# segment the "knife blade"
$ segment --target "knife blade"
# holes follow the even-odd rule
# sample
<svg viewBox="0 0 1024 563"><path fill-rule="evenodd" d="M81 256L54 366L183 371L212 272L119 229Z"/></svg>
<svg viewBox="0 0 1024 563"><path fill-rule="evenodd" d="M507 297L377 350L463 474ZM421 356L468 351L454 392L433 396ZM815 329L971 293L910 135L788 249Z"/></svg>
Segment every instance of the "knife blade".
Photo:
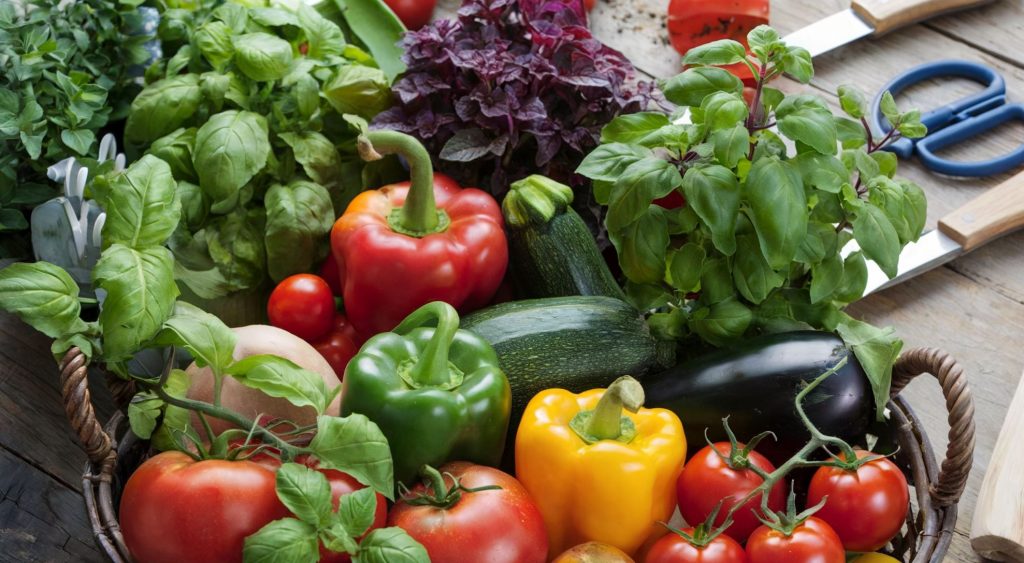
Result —
<svg viewBox="0 0 1024 563"><path fill-rule="evenodd" d="M864 296L899 283L946 263L963 254L1024 226L1024 172L1021 172L969 202L940 220L937 228L921 236L918 241L907 245L900 254L897 275L890 280L872 260L867 262L868 280ZM841 250L844 257L859 249L856 241L852 241Z"/></svg>
<svg viewBox="0 0 1024 563"><path fill-rule="evenodd" d="M869 35L878 36L902 27L946 13L983 5L994 0L853 0L851 7L809 25L786 36L783 40L789 45L794 45L806 48L813 57Z"/></svg>

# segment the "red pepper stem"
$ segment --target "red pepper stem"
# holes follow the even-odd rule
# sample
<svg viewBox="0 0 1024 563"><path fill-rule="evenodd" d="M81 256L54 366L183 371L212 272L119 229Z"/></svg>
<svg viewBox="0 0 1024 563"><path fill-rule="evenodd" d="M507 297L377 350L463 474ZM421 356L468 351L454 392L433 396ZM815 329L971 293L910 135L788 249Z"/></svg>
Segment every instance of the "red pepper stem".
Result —
<svg viewBox="0 0 1024 563"><path fill-rule="evenodd" d="M409 371L409 377L414 383L426 387L443 387L451 384L453 378L449 361L449 350L459 327L460 319L455 309L446 302L436 301L427 304L413 312L391 332L401 335L406 334L414 329L435 324L437 328L423 352Z"/></svg>
<svg viewBox="0 0 1024 563"><path fill-rule="evenodd" d="M643 389L639 382L630 376L622 376L612 383L601 398L595 408L586 428L588 434L600 440L617 439L622 435L622 412L624 408L634 413L643 405L644 399Z"/></svg>
<svg viewBox="0 0 1024 563"><path fill-rule="evenodd" d="M413 137L396 131L380 130L364 133L358 140L359 155L365 160L376 160L387 154L397 154L405 158L410 168L411 186L400 212L392 219L396 231L415 236L424 236L438 231L443 225L435 205L433 171L430 155L420 142Z"/></svg>

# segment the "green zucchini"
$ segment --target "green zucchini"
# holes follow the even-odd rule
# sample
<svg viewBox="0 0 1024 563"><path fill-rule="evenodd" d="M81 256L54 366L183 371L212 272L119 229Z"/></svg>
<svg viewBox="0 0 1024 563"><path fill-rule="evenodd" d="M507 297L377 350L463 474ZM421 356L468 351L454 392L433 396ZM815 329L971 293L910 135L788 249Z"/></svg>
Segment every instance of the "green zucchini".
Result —
<svg viewBox="0 0 1024 563"><path fill-rule="evenodd" d="M476 333L492 344L511 385L513 422L509 428L515 428L527 403L536 393L549 388L564 388L574 392L606 386L621 375L639 376L666 363L658 361L663 349L650 334L645 320L635 308L621 300L598 296L576 296L514 301L495 305L463 317L460 327Z"/></svg>
<svg viewBox="0 0 1024 563"><path fill-rule="evenodd" d="M502 206L508 233L511 270L518 291L522 296L531 298L582 295L604 296L624 299L623 291L610 271L583 219L569 206L574 196L571 188L542 176L534 175L512 184Z"/></svg>

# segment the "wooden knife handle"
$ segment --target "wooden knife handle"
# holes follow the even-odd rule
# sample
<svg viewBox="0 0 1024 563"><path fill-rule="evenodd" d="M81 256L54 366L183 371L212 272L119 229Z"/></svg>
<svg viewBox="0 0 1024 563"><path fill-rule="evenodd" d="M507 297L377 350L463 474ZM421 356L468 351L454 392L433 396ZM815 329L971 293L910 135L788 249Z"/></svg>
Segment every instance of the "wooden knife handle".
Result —
<svg viewBox="0 0 1024 563"><path fill-rule="evenodd" d="M985 4L993 0L853 0L852 9L875 29L874 35L879 35L945 13L973 7Z"/></svg>
<svg viewBox="0 0 1024 563"><path fill-rule="evenodd" d="M999 435L981 487L974 514L971 532L971 547L984 557L1001 561L1024 562L1024 446L1024 377L1018 387Z"/></svg>
<svg viewBox="0 0 1024 563"><path fill-rule="evenodd" d="M967 251L1024 226L1024 172L1021 172L999 185L990 189L965 205L940 220L938 226L941 231L959 244Z"/></svg>

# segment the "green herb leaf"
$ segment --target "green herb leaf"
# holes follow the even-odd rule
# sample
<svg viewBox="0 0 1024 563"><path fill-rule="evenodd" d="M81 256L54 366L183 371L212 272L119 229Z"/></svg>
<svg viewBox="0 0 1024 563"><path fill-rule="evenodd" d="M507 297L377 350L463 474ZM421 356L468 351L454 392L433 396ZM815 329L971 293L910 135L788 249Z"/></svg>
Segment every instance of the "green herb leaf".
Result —
<svg viewBox="0 0 1024 563"><path fill-rule="evenodd" d="M125 138L128 143L143 144L151 142L176 130L198 110L201 96L198 77L192 73L163 79L149 85L133 100L125 126Z"/></svg>
<svg viewBox="0 0 1024 563"><path fill-rule="evenodd" d="M625 170L640 160L653 157L653 153L648 149L622 143L601 144L585 158L576 170L577 173L593 180L613 182L617 180ZM608 204L604 200L601 204Z"/></svg>
<svg viewBox="0 0 1024 563"><path fill-rule="evenodd" d="M95 133L89 129L66 129L61 132L61 139L65 145L80 155L84 156L89 154L92 146L95 141Z"/></svg>
<svg viewBox="0 0 1024 563"><path fill-rule="evenodd" d="M877 160L873 159L863 148L851 150L844 150L842 154L842 162L851 170L855 169L860 174L860 180L864 183L879 175L881 170Z"/></svg>
<svg viewBox="0 0 1024 563"><path fill-rule="evenodd" d="M843 149L855 149L866 145L866 135L863 126L860 122L845 118L837 117L834 120L836 124L837 132L837 137L841 144Z"/></svg>
<svg viewBox="0 0 1024 563"><path fill-rule="evenodd" d="M843 280L843 259L837 254L830 254L821 263L817 264L812 267L812 276L810 290L810 295L811 303L815 304L828 298L839 289Z"/></svg>
<svg viewBox="0 0 1024 563"><path fill-rule="evenodd" d="M910 181L905 180L897 181L903 190L904 198L904 216L909 226L911 237L909 240L914 241L918 240L926 224L927 218L927 201L923 190L916 184Z"/></svg>
<svg viewBox="0 0 1024 563"><path fill-rule="evenodd" d="M723 346L735 341L745 333L751 322L753 317L751 310L733 297L714 304L708 308L698 309L691 318L689 326L706 341L716 346Z"/></svg>
<svg viewBox="0 0 1024 563"><path fill-rule="evenodd" d="M103 245L105 249L116 243L139 250L164 244L177 227L181 212L174 179L167 163L152 155L145 155L120 174L113 177L109 189L97 194L97 200L106 211L107 217L103 229Z"/></svg>
<svg viewBox="0 0 1024 563"><path fill-rule="evenodd" d="M899 133L904 137L913 139L917 138L921 138L927 135L927 127L921 121L921 115L919 110L914 109L909 111L901 116L898 128Z"/></svg>
<svg viewBox="0 0 1024 563"><path fill-rule="evenodd" d="M758 304L765 300L771 291L781 286L785 282L785 278L770 267L760 250L756 236L752 235L737 236L737 246L732 271L735 287L743 297L754 304Z"/></svg>
<svg viewBox="0 0 1024 563"><path fill-rule="evenodd" d="M741 95L729 93L717 92L704 99L700 107L704 117L703 122L709 131L732 128L747 118L749 109Z"/></svg>
<svg viewBox="0 0 1024 563"><path fill-rule="evenodd" d="M212 20L203 24L196 30L193 41L203 56L215 70L222 71L232 58L235 50L232 40L232 31L224 22Z"/></svg>
<svg viewBox="0 0 1024 563"><path fill-rule="evenodd" d="M635 221L645 212L653 201L670 193L676 188L682 185L683 180L676 166L662 159L652 157L638 161L625 170L613 187L610 198L608 212L605 223L609 231L619 231Z"/></svg>
<svg viewBox="0 0 1024 563"><path fill-rule="evenodd" d="M430 559L425 548L400 528L394 527L375 529L361 541L359 552L353 557L353 563L429 563Z"/></svg>
<svg viewBox="0 0 1024 563"><path fill-rule="evenodd" d="M323 528L330 522L332 513L332 497L330 484L324 474L308 467L295 463L285 463L276 472L276 489L278 497L287 508L299 519L317 528Z"/></svg>
<svg viewBox="0 0 1024 563"><path fill-rule="evenodd" d="M809 145L821 154L834 155L837 149L837 137L835 121L831 112L820 98L810 95L789 96L781 102L776 110L776 114L779 130L789 138Z"/></svg>
<svg viewBox="0 0 1024 563"><path fill-rule="evenodd" d="M345 65L339 67L332 79L325 84L323 92L329 102L339 113L358 115L368 120L391 105L391 94L390 85L386 76L381 70L363 65Z"/></svg>
<svg viewBox="0 0 1024 563"><path fill-rule="evenodd" d="M795 259L803 264L815 264L821 262L827 256L837 252L837 235L833 226L829 224L812 221L808 223L808 231L800 246Z"/></svg>
<svg viewBox="0 0 1024 563"><path fill-rule="evenodd" d="M701 302L709 304L715 304L735 297L736 292L728 258L710 258L705 260L703 269L701 273Z"/></svg>
<svg viewBox="0 0 1024 563"><path fill-rule="evenodd" d="M684 176L682 187L688 203L711 231L713 245L726 256L731 256L735 250L735 226L740 204L740 187L735 174L727 168L716 165L689 168Z"/></svg>
<svg viewBox="0 0 1024 563"><path fill-rule="evenodd" d="M719 162L727 167L735 167L739 160L745 157L748 151L750 144L750 137L748 131L743 124L738 124L731 129L722 129L714 132L711 136L711 143L714 145L715 155Z"/></svg>
<svg viewBox="0 0 1024 563"><path fill-rule="evenodd" d="M117 243L105 248L93 271L93 282L108 293L99 317L99 322L102 329L104 358L109 362L122 360L129 357L158 332L170 314L179 293L173 278L173 259L169 250L163 247L136 249Z"/></svg>
<svg viewBox="0 0 1024 563"><path fill-rule="evenodd" d="M361 483L370 487L390 499L394 499L394 483L393 464L387 439L377 425L361 414L353 414L346 417L318 416L317 432L309 447L311 451L320 461L323 468L339 470L350 475Z"/></svg>
<svg viewBox="0 0 1024 563"><path fill-rule="evenodd" d="M700 287L700 279L706 254L705 250L698 244L688 242L670 254L669 261L669 278L673 287L682 292L696 292Z"/></svg>
<svg viewBox="0 0 1024 563"><path fill-rule="evenodd" d="M832 156L813 153L802 153L791 161L799 169L805 184L813 186L818 189L830 193L839 193L843 184L850 182L850 172L838 158Z"/></svg>
<svg viewBox="0 0 1024 563"><path fill-rule="evenodd" d="M754 162L743 186L743 195L750 207L748 214L757 234L762 252L773 270L786 269L795 256L807 229L808 216L806 196L799 175L789 164L774 157L766 157Z"/></svg>
<svg viewBox="0 0 1024 563"><path fill-rule="evenodd" d="M662 113L648 112L637 113L618 116L601 130L601 143L629 143L647 146L644 140L653 136L662 128L670 125L669 117Z"/></svg>
<svg viewBox="0 0 1024 563"><path fill-rule="evenodd" d="M834 292L834 298L843 303L850 303L859 299L863 296L866 286L868 276L866 262L862 252L856 251L847 256L843 265L843 276L842 283L838 289Z"/></svg>
<svg viewBox="0 0 1024 563"><path fill-rule="evenodd" d="M141 392L133 396L128 406L127 414L132 432L141 439L148 440L157 426L157 421L162 411L164 404L156 395L150 392Z"/></svg>
<svg viewBox="0 0 1024 563"><path fill-rule="evenodd" d="M352 537L359 537L366 533L373 523L377 507L377 494L372 488L364 488L341 496L339 503L338 516L341 523Z"/></svg>
<svg viewBox="0 0 1024 563"><path fill-rule="evenodd" d="M841 107L846 114L855 119L860 119L866 115L867 102L860 90L851 85L842 85L837 89Z"/></svg>
<svg viewBox="0 0 1024 563"><path fill-rule="evenodd" d="M781 67L784 72L803 84L809 83L813 77L814 73L810 54L805 48L794 46L789 46L782 60Z"/></svg>
<svg viewBox="0 0 1024 563"><path fill-rule="evenodd" d="M151 436L151 443L154 448L161 451L173 450L178 448L177 437L183 434L189 434L199 438L191 424L191 411L172 405L165 405L162 418L159 426ZM184 370L173 369L164 388L167 393L176 397L185 397L190 386L190 377Z"/></svg>
<svg viewBox="0 0 1024 563"><path fill-rule="evenodd" d="M894 226L882 210L873 204L867 203L858 212L852 223L854 236L866 256L876 262L882 270L890 279L897 275L900 250L900 242Z"/></svg>
<svg viewBox="0 0 1024 563"><path fill-rule="evenodd" d="M51 338L58 338L66 333L83 331L86 325L80 318L79 286L64 269L47 262L15 263L0 270L0 308L16 315L26 323Z"/></svg>
<svg viewBox="0 0 1024 563"><path fill-rule="evenodd" d="M320 415L327 410L329 390L323 380L318 374L300 367L290 360L277 356L266 354L249 356L230 365L226 372L247 387L259 390L272 397L283 398L299 407L313 407Z"/></svg>
<svg viewBox="0 0 1024 563"><path fill-rule="evenodd" d="M885 329L877 328L844 314L836 329L847 345L851 347L871 383L875 399L876 413L879 420L883 419L885 407L888 402L891 384L892 368L904 343L895 336L894 330L890 327Z"/></svg>
<svg viewBox="0 0 1024 563"><path fill-rule="evenodd" d="M161 159L170 166L173 177L180 181L196 182L198 178L192 162L192 156L196 132L196 128L179 128L173 132L154 141L146 153Z"/></svg>
<svg viewBox="0 0 1024 563"><path fill-rule="evenodd" d="M767 64L771 59L772 51L781 47L780 37L777 31L767 25L759 25L750 31L747 35L747 43L750 49L758 58L762 65Z"/></svg>
<svg viewBox="0 0 1024 563"><path fill-rule="evenodd" d="M277 136L292 148L296 161L301 165L309 178L316 183L330 191L332 190L338 194L339 198L344 195L346 199L351 199L355 194L342 194L340 173L341 161L338 152L333 143L322 134L312 131L305 131L301 133L282 133ZM339 216L344 210L344 206L339 210L335 207ZM348 201L338 201L342 204L347 207Z"/></svg>
<svg viewBox="0 0 1024 563"><path fill-rule="evenodd" d="M733 40L723 39L710 42L691 49L685 54L682 61L684 65L728 65L740 62L746 59L746 51L742 44Z"/></svg>
<svg viewBox="0 0 1024 563"><path fill-rule="evenodd" d="M233 354L237 341L237 335L218 318L184 301L175 302L173 315L165 321L163 328L154 341L160 345L182 346L191 354L198 367L210 366L214 374L222 374L234 360Z"/></svg>
<svg viewBox="0 0 1024 563"><path fill-rule="evenodd" d="M680 106L700 106L706 97L717 92L724 92L742 95L743 87L741 80L727 70L714 67L693 67L661 83L662 90L668 100Z"/></svg>
<svg viewBox="0 0 1024 563"><path fill-rule="evenodd" d="M293 518L285 518L271 522L244 540L243 559L245 563L306 563L317 560L319 556L319 548L316 529L309 524Z"/></svg>
<svg viewBox="0 0 1024 563"><path fill-rule="evenodd" d="M883 92L879 105L881 112L891 125L897 125L900 121L900 114L892 94L888 91Z"/></svg>
<svg viewBox="0 0 1024 563"><path fill-rule="evenodd" d="M334 4L340 11L343 17L350 23L349 27L360 41L367 46L377 64L385 73L389 82L394 81L396 77L406 70L402 61L403 49L399 44L405 31L405 27L389 8L380 0L334 0Z"/></svg>
<svg viewBox="0 0 1024 563"><path fill-rule="evenodd" d="M667 230L667 219L662 207L651 205L640 217L618 232L610 232L609 236L618 253L620 266L628 279L636 283L658 283L665 277L665 263L669 241Z"/></svg>
<svg viewBox="0 0 1024 563"><path fill-rule="evenodd" d="M339 56L343 54L346 42L341 29L338 25L320 15L316 10L306 3L299 3L297 11L298 16L297 21L304 30L308 43L307 56L314 59L323 59L329 56Z"/></svg>
<svg viewBox="0 0 1024 563"><path fill-rule="evenodd" d="M896 154L888 151L877 151L870 153L871 159L874 159L879 166L879 174L888 178L892 178L896 171L898 164L898 160Z"/></svg>
<svg viewBox="0 0 1024 563"><path fill-rule="evenodd" d="M200 179L200 186L211 199L213 212L226 212L234 208L238 202L239 190L255 176L266 164L270 151L267 121L263 116L251 112L230 110L212 116L197 130L193 159L193 163Z"/></svg>
<svg viewBox="0 0 1024 563"><path fill-rule="evenodd" d="M293 58L291 46L288 42L268 33L257 32L234 36L232 40L235 52L234 61L239 70L251 79L262 82L278 80L286 75L292 63Z"/></svg>
<svg viewBox="0 0 1024 563"><path fill-rule="evenodd" d="M322 186L308 181L294 181L285 186L278 184L268 190L264 200L267 211L266 246L268 270L272 279L278 282L293 274L310 271L321 258L321 243L333 227L334 209L328 191Z"/></svg>

